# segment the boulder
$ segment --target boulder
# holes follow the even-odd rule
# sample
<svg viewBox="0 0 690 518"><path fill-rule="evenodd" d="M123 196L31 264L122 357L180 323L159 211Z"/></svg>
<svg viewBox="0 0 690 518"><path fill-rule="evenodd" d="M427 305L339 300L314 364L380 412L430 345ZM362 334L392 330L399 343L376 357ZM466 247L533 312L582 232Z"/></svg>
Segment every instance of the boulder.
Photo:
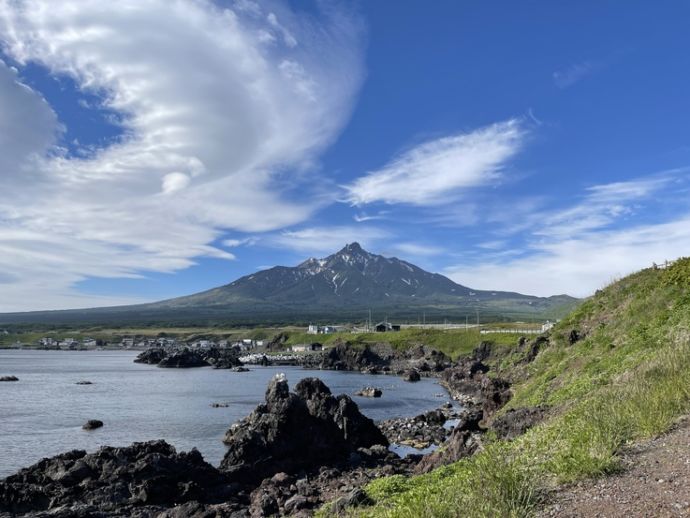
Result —
<svg viewBox="0 0 690 518"><path fill-rule="evenodd" d="M403 380L409 382L417 382L421 380L420 372L415 369L411 369L406 371L403 373Z"/></svg>
<svg viewBox="0 0 690 518"><path fill-rule="evenodd" d="M207 502L221 502L232 498L235 490L221 472L205 462L197 449L187 453L177 453L175 449L164 441L151 441L122 448L104 447L92 454L77 450L43 460L32 466L24 469L0 482L0 513L20 514L25 513L32 515L51 510L50 516L153 516L155 513L140 514L134 509L143 506L171 507L188 501Z"/></svg>
<svg viewBox="0 0 690 518"><path fill-rule="evenodd" d="M103 427L104 423L100 420L92 419L93 420L89 420L81 427L85 430L92 430L97 429Z"/></svg>
<svg viewBox="0 0 690 518"><path fill-rule="evenodd" d="M84 380L74 383L77 385L92 385L93 383L93 382L85 380Z"/></svg>
<svg viewBox="0 0 690 518"><path fill-rule="evenodd" d="M358 448L366 448L377 444L388 446L388 441L370 419L360 413L356 404L346 394L335 397L320 379L308 378L300 381L291 393L285 375L278 375L269 383L264 403L260 405L247 417L231 426L224 439L229 448L221 464L221 469L225 471L231 480L246 483L256 483L279 472L292 473L345 459Z"/></svg>
<svg viewBox="0 0 690 518"><path fill-rule="evenodd" d="M20 381L18 380L20 379L15 376L4 376L0 377L0 382L9 382Z"/></svg>
<svg viewBox="0 0 690 518"><path fill-rule="evenodd" d="M375 387L367 386L355 393L355 395L363 397L369 397L378 398L382 396L382 389Z"/></svg>

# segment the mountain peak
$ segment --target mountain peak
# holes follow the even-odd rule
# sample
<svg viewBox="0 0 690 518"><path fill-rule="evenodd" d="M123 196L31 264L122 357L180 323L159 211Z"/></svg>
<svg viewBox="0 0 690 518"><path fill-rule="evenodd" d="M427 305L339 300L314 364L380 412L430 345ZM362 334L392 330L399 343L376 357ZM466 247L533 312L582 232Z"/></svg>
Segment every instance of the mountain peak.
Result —
<svg viewBox="0 0 690 518"><path fill-rule="evenodd" d="M355 241L355 242L350 243L345 245L345 246L341 251L341 253L351 253L349 254L356 253L368 253L363 249L359 243Z"/></svg>

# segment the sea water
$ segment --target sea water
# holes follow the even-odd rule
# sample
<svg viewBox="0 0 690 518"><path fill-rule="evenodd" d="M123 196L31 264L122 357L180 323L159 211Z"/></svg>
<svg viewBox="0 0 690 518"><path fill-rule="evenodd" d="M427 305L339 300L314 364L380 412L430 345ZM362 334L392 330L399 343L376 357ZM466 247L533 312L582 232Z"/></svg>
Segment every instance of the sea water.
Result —
<svg viewBox="0 0 690 518"><path fill-rule="evenodd" d="M93 451L104 445L124 446L136 441L164 439L181 451L196 447L211 464L218 466L226 450L221 440L230 425L249 414L263 399L269 380L280 371L286 374L291 387L304 377L319 377L334 393L350 395L365 415L375 420L412 416L437 408L449 398L434 379L424 379L417 383L408 383L397 377L333 371L307 370L297 367L250 367L250 372L241 373L209 368L165 369L151 365L132 363L137 353L132 351L60 351L0 350L0 375L15 375L19 382L0 382L0 478L5 477L44 458L74 449ZM355 397L353 393L365 386L376 386L384 389L382 398ZM81 427L89 418L104 421L104 427L93 431L84 431ZM214 403L228 404L228 407L212 408ZM78 381L92 381L92 385L77 385Z"/></svg>

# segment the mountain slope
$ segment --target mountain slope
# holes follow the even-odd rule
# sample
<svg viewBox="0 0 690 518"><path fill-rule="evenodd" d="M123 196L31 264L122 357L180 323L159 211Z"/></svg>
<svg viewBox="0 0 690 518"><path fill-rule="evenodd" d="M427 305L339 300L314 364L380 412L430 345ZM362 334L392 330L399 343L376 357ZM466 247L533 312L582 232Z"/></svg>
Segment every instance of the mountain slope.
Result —
<svg viewBox="0 0 690 518"><path fill-rule="evenodd" d="M475 318L480 314L482 319L534 319L559 318L577 303L577 299L565 295L543 298L514 293L474 290L456 283L442 275L428 272L406 261L369 253L357 243L350 243L338 252L322 259L309 259L294 267L278 266L242 277L229 284L196 294L143 305L0 315L0 323L39 322L56 324L69 322L94 323L134 322L149 323L173 322L178 324L195 325L202 323L292 323L310 321L355 321L363 318L369 309L375 310L375 319L385 315L400 320L416 321L424 313L430 320Z"/></svg>
<svg viewBox="0 0 690 518"><path fill-rule="evenodd" d="M575 301L569 297L549 299L522 295L517 293L474 290L456 283L442 275L428 272L406 261L369 253L357 243L350 243L338 252L322 259L311 258L295 267L279 266L243 277L227 285L194 295L169 300L156 304L161 307L219 306L245 303L310 307L376 307L403 304L411 306L449 304L494 303L498 301L510 301L514 304L534 305L540 307Z"/></svg>

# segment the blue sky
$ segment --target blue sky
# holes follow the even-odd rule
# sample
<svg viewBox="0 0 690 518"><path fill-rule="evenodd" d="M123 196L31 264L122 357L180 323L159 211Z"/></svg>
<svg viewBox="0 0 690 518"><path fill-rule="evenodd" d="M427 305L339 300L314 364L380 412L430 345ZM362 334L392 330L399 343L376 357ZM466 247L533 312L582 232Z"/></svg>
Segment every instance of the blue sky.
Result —
<svg viewBox="0 0 690 518"><path fill-rule="evenodd" d="M567 293L583 297L630 271L690 253L690 55L687 51L688 2L516 2L412 1L390 2L153 0L121 1L108 6L96 0L0 0L0 277L0 311L71 308L157 300L215 287L268 266L295 264L310 256L326 256L355 239L372 252L401 257L473 288L511 290L540 295Z"/></svg>

